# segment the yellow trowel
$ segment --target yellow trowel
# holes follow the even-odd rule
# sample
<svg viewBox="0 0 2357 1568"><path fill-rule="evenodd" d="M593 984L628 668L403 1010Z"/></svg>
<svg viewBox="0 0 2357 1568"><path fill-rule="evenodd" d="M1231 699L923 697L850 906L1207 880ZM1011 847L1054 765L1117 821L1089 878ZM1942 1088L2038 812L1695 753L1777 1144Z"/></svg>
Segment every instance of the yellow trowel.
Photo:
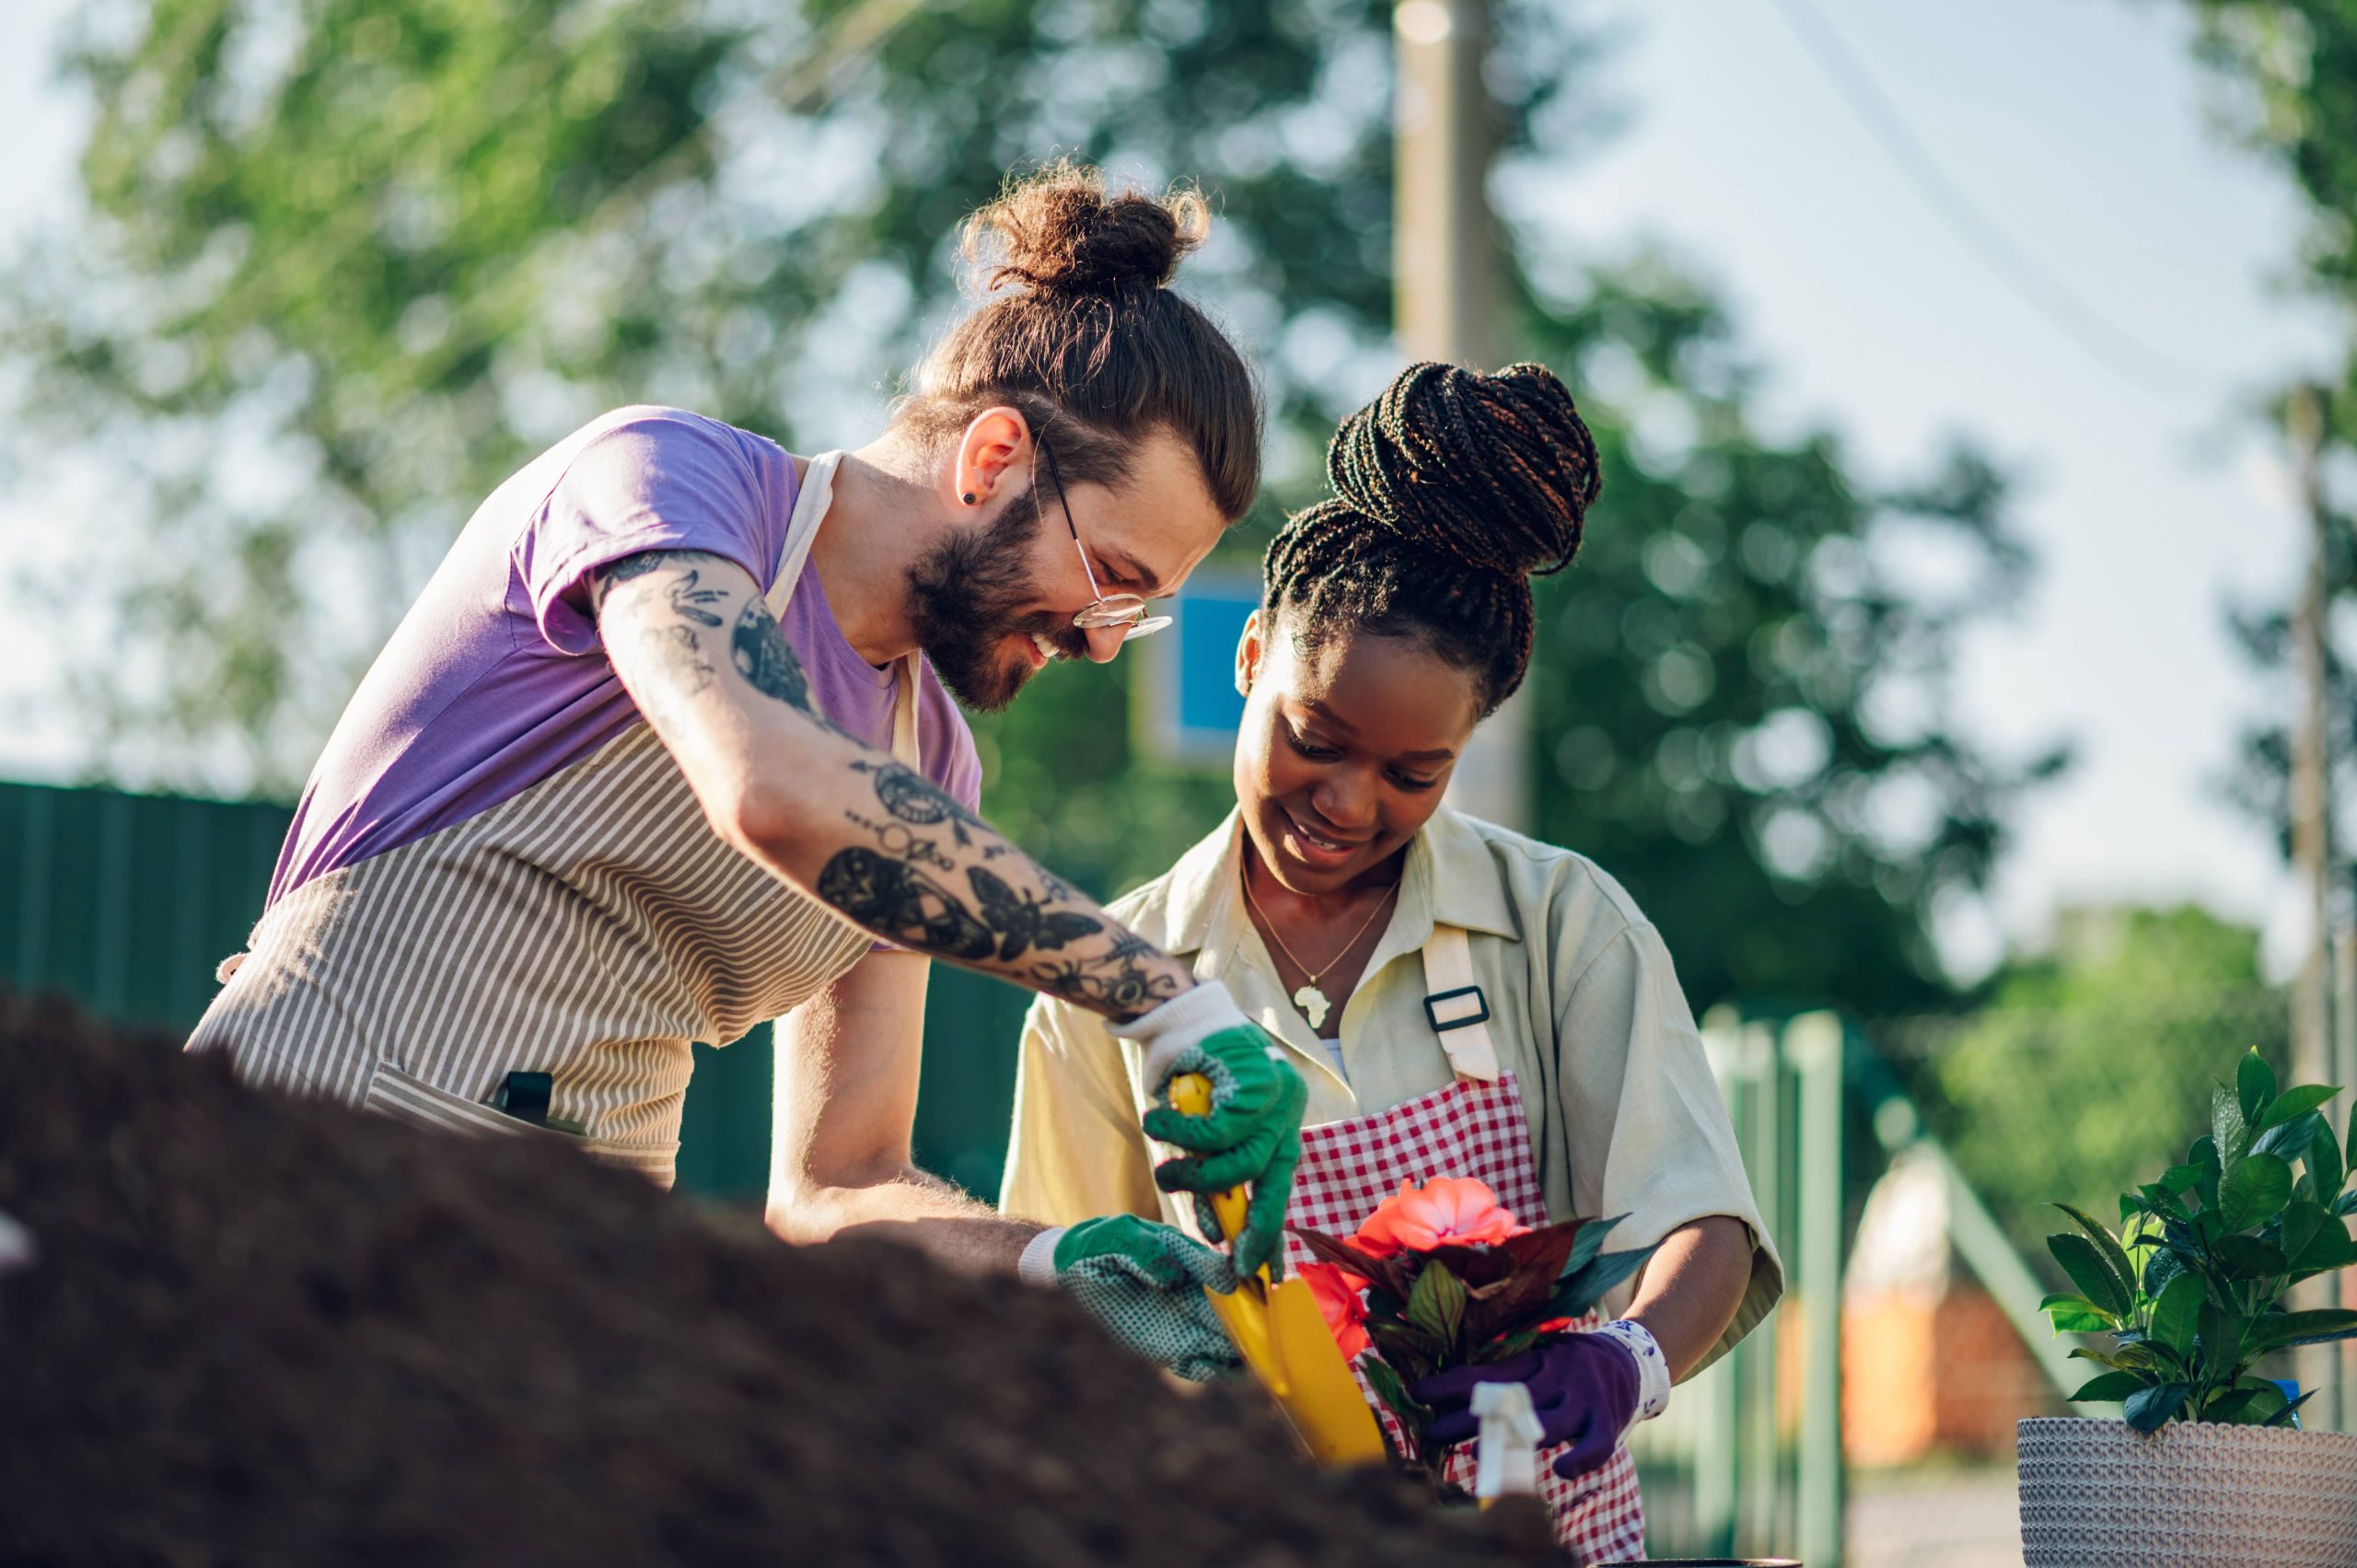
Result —
<svg viewBox="0 0 2357 1568"><path fill-rule="evenodd" d="M1248 1367L1273 1397L1315 1460L1327 1466L1380 1462L1387 1455L1375 1415L1344 1360L1307 1284L1297 1277L1272 1283L1266 1269L1242 1280L1234 1293L1205 1292ZM1203 1075L1188 1073L1170 1084L1171 1105L1183 1114L1202 1115L1211 1109L1211 1084ZM1243 1228L1248 1206L1246 1189L1238 1186L1211 1197L1223 1241Z"/></svg>

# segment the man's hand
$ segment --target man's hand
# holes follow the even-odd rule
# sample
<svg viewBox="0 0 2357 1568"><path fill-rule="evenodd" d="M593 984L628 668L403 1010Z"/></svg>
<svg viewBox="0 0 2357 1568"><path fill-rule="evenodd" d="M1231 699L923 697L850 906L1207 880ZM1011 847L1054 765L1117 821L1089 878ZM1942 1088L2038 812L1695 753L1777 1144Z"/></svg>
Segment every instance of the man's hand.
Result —
<svg viewBox="0 0 2357 1568"><path fill-rule="evenodd" d="M1092 1314L1117 1342L1156 1365L1198 1382L1240 1370L1241 1361L1203 1294L1205 1287L1225 1293L1236 1288L1236 1275L1228 1258L1168 1226L1127 1214L1092 1219L1064 1229L1042 1231L1025 1253L1018 1272L1031 1283L1060 1284Z"/></svg>
<svg viewBox="0 0 2357 1568"><path fill-rule="evenodd" d="M1142 1119L1148 1135L1189 1152L1157 1166L1155 1178L1161 1190L1208 1195L1249 1182L1252 1188L1245 1228L1231 1239L1236 1270L1247 1275L1265 1266L1281 1275L1284 1216L1300 1150L1299 1132L1307 1087L1277 1045L1238 1008L1222 983L1209 981L1117 1031L1144 1046L1144 1077L1159 1103ZM1202 1074L1212 1082L1212 1109L1203 1115L1184 1114L1169 1105L1169 1085L1176 1076L1190 1073Z"/></svg>

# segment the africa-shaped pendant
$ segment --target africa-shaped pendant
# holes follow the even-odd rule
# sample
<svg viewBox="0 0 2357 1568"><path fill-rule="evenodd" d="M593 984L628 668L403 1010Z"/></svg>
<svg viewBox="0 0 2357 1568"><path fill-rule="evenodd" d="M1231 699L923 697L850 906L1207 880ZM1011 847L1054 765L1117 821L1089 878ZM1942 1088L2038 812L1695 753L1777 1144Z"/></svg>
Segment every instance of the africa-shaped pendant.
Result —
<svg viewBox="0 0 2357 1568"><path fill-rule="evenodd" d="M1315 984L1306 983L1292 993L1292 1001L1306 1018L1314 1030L1321 1029L1325 1018L1331 1007L1330 999Z"/></svg>

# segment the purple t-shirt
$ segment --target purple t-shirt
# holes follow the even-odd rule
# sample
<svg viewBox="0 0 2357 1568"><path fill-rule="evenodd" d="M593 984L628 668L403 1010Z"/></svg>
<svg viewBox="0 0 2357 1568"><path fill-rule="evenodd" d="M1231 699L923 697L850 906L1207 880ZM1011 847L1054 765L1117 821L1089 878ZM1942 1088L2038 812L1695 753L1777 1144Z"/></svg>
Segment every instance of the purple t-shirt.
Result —
<svg viewBox="0 0 2357 1568"><path fill-rule="evenodd" d="M634 723L638 712L605 656L591 610L588 579L597 568L645 550L696 550L736 562L767 592L774 578L799 485L793 459L773 442L702 416L668 408L632 407L602 415L511 476L477 511L356 691L308 783L273 878L270 903L321 874L384 853L473 817L589 755ZM897 672L867 665L842 636L814 563L807 563L780 627L807 671L816 705L839 726L887 750L892 738ZM923 772L971 809L979 804L980 761L963 717L927 664L917 700Z"/></svg>

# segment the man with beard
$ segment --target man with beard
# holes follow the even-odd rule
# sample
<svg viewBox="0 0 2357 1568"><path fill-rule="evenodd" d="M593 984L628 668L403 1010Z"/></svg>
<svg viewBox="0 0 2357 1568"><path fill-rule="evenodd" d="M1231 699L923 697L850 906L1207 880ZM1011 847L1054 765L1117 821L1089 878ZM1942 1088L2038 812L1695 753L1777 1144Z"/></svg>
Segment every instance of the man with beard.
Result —
<svg viewBox="0 0 2357 1568"><path fill-rule="evenodd" d="M758 436L677 409L628 408L596 420L518 471L481 507L359 688L308 784L259 923L189 1047L226 1050L243 1077L441 1128L563 1139L592 1157L670 1179L693 1041L723 1043L781 1014L772 1225L792 1239L889 1225L953 1260L1063 1282L1131 1342L1165 1364L1202 1372L1228 1354L1197 1286L1232 1283L1228 1259L1127 1216L1041 1237L916 1170L909 1155L929 959L939 956L1078 1003L1148 1051L1164 1090L1146 1124L1185 1152L1166 1179L1197 1191L1255 1182L1254 1219L1233 1260L1250 1269L1276 1249L1305 1090L1280 1053L1229 1000L1024 855L976 816L980 767L951 693L985 711L1004 707L1051 658L1110 659L1253 500L1260 415L1250 374L1230 343L1166 282L1205 223L1201 197L1109 196L1095 172L1061 165L1010 189L969 226L969 247L995 240L994 297L941 342L883 434L856 451L799 459ZM1212 1078L1212 1112L1179 1116L1166 1091L1182 1072Z"/></svg>

